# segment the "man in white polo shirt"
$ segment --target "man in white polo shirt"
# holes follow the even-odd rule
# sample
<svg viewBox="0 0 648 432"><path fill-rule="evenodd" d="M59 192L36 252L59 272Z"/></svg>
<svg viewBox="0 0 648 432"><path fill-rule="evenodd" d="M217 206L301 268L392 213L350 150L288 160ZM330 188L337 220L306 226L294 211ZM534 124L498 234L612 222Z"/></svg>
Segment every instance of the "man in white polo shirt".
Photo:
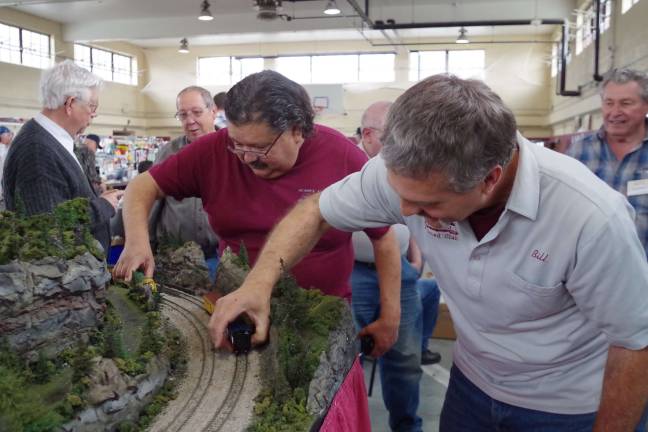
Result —
<svg viewBox="0 0 648 432"><path fill-rule="evenodd" d="M329 226L349 230L386 224L403 223L409 227L444 292L458 335L454 350L454 364L441 418L440 431L630 431L638 425L648 394L648 266L632 220L633 210L623 196L606 185L580 163L568 157L534 145L517 133L513 114L483 82L436 74L412 87L397 99L387 119L381 156L370 160L362 170L327 188L320 195L303 201L278 225L241 289L219 301L216 311L220 318L214 330L224 330L227 323L244 310L257 321L255 343L267 338L270 291L284 264L291 266Z"/></svg>

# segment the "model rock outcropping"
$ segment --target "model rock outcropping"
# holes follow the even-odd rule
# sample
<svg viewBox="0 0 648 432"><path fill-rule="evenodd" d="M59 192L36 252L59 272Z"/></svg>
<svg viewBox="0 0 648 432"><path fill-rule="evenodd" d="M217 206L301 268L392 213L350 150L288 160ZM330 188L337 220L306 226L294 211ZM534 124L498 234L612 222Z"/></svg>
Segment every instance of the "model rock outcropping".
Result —
<svg viewBox="0 0 648 432"><path fill-rule="evenodd" d="M170 246L161 246L155 258L156 267L155 272L155 276L158 283L179 289L188 293L200 296L206 293L212 288L208 269L206 265L203 252L199 245L195 242L191 241L175 249Z"/></svg>
<svg viewBox="0 0 648 432"><path fill-rule="evenodd" d="M80 340L85 340L101 321L105 308L105 285L110 279L99 245L86 228L89 220L86 200L79 199L60 204L52 213L23 218L9 212L0 212L0 318L0 338L6 338L11 346L19 353L28 354L41 350L52 356Z"/></svg>
<svg viewBox="0 0 648 432"><path fill-rule="evenodd" d="M67 431L131 430L135 427L145 427L150 418L172 395L172 386L165 384L169 371L182 362L182 341L174 330L164 325L156 309L159 296L134 282L132 287L112 287L109 294L106 287L110 279L101 248L88 230L90 222L88 200L76 199L60 204L52 213L26 216L9 212L0 212L0 388L5 390L5 404L0 403L0 430ZM135 334L139 342L134 347L123 343L123 338L134 339ZM141 326L123 326L122 312L129 323L142 322ZM112 302L117 300L122 307L118 312Z"/></svg>

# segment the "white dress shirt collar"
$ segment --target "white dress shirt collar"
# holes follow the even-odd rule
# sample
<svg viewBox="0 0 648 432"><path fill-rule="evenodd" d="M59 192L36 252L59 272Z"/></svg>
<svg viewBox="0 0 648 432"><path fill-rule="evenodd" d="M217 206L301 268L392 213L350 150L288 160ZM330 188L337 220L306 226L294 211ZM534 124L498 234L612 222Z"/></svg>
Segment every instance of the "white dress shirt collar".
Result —
<svg viewBox="0 0 648 432"><path fill-rule="evenodd" d="M74 141L72 136L63 128L41 112L39 112L33 119L48 132L67 150L77 163L81 166L74 152Z"/></svg>

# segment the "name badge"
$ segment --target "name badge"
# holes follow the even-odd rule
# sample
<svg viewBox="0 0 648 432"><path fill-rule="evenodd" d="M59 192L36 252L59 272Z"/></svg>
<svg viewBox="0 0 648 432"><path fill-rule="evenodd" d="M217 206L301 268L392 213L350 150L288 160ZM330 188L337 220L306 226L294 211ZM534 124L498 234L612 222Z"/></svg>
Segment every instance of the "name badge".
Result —
<svg viewBox="0 0 648 432"><path fill-rule="evenodd" d="M639 195L648 194L648 179L641 179L639 180L634 180L628 181L627 186L627 196L634 196Z"/></svg>

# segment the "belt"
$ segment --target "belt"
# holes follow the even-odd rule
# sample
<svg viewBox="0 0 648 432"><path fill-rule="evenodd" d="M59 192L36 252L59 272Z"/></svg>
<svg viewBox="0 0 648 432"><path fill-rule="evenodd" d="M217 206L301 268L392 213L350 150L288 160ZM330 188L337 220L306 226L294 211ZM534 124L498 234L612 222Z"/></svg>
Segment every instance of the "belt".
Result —
<svg viewBox="0 0 648 432"><path fill-rule="evenodd" d="M372 262L368 262L358 261L356 259L355 264L356 265L360 265L370 269L376 270L376 264Z"/></svg>

